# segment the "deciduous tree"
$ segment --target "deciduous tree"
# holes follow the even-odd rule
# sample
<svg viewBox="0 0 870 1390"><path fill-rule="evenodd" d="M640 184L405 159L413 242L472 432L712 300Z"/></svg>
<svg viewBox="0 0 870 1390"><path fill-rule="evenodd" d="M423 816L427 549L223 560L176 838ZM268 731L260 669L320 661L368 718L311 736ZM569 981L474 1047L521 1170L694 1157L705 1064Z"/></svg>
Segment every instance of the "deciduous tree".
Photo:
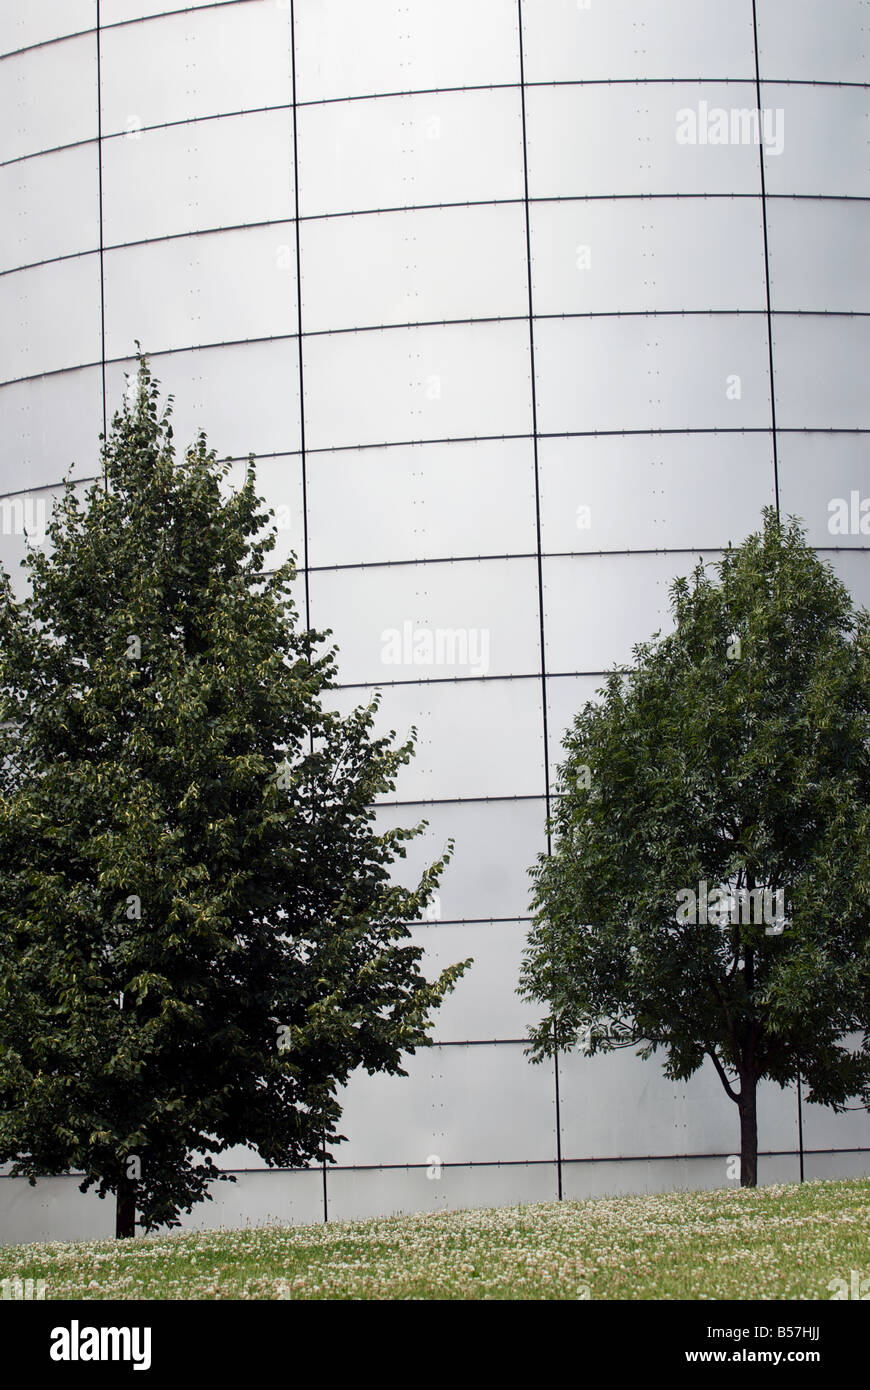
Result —
<svg viewBox="0 0 870 1390"><path fill-rule="evenodd" d="M741 1184L757 1182L757 1087L762 1077L788 1087L801 1075L810 1101L838 1109L870 1103L870 620L809 545L797 520L782 522L770 508L761 531L672 586L673 632L636 646L630 668L610 674L600 700L589 702L568 731L553 824L555 848L533 868L535 916L522 969L521 992L546 1007L529 1045L534 1059L580 1043L592 1054L630 1045L646 1058L661 1048L669 1078L687 1080L708 1058L740 1114Z"/></svg>
<svg viewBox="0 0 870 1390"><path fill-rule="evenodd" d="M203 434L179 457L156 381L142 358L135 385L103 446L104 477L81 498L69 485L55 510L47 551L28 554L30 592L16 603L5 573L0 583L0 1159L28 1178L79 1170L82 1189L116 1194L118 1235L171 1224L205 1196L218 1171L212 1157L233 1145L251 1145L269 1165L296 1166L327 1158L341 1114L336 1092L356 1068L403 1074L402 1056L427 1042L432 1012L468 963L454 965L427 982L408 929L434 893L451 848L409 890L396 885L390 871L420 827L376 832L372 805L412 755L413 744L373 736L374 704L342 717L326 708L336 676L335 649L323 647L327 634L301 629L291 595L293 562L268 570L274 540L250 470L243 486L233 494Z"/></svg>

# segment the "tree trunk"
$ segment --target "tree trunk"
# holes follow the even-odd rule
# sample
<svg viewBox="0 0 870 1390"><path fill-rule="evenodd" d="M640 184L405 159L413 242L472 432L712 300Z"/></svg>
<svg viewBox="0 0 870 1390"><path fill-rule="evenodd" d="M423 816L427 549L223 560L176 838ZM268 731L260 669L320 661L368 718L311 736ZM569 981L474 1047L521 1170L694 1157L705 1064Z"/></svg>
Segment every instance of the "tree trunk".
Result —
<svg viewBox="0 0 870 1390"><path fill-rule="evenodd" d="M136 1209L136 1187L135 1182L124 1175L119 1181L116 1199L116 1239L135 1237Z"/></svg>
<svg viewBox="0 0 870 1390"><path fill-rule="evenodd" d="M741 1086L739 1101L741 1140L741 1187L757 1187L757 1161L758 1149L757 1126L757 1059L761 1030L758 1020L753 1020L748 1027L741 1067L739 1071ZM748 996L752 1000L754 992L755 954L754 948L748 945L744 948L744 980ZM751 891L755 886L754 876L747 872L747 886Z"/></svg>
<svg viewBox="0 0 870 1390"><path fill-rule="evenodd" d="M744 1075L741 1079L741 1091L738 1103L740 1119L741 1157L741 1187L757 1187L757 1164L758 1148L756 1094L757 1081L754 1076Z"/></svg>

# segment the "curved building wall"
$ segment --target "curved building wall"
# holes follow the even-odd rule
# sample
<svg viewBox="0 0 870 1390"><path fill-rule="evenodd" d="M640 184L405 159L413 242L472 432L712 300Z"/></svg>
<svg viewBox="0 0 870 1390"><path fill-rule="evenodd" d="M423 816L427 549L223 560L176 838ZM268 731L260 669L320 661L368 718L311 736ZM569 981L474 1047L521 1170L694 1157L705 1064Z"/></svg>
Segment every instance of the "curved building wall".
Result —
<svg viewBox="0 0 870 1390"><path fill-rule="evenodd" d="M93 477L99 432L118 404L137 338L176 402L178 443L203 426L220 454L258 456L261 485L278 512L282 552L297 551L305 615L339 642L343 708L383 690L382 726L421 734L384 820L430 821L409 859L412 868L457 841L433 920L413 928L433 967L471 954L477 963L438 1016L435 1048L408 1060L408 1079L358 1076L348 1089L338 1166L327 1175L248 1172L191 1220L310 1219L333 1217L641 1188L728 1182L738 1117L712 1072L674 1087L654 1059L562 1057L557 1072L522 1055L529 1010L514 994L529 912L527 868L541 848L563 728L609 667L664 621L669 579L755 528L765 503L797 513L862 602L870 597L865 535L829 532L829 501L869 493L870 9L856 0L437 0L225 0L167 12L170 0L14 0L0 15L0 270L0 559L12 565L62 476ZM0 1181L7 1240L110 1230L110 1212L61 1179L29 1187ZM868 1116L803 1109L807 1176L867 1170ZM761 1105L762 1180L797 1177L797 1096L771 1088ZM227 1166L260 1168L243 1152Z"/></svg>

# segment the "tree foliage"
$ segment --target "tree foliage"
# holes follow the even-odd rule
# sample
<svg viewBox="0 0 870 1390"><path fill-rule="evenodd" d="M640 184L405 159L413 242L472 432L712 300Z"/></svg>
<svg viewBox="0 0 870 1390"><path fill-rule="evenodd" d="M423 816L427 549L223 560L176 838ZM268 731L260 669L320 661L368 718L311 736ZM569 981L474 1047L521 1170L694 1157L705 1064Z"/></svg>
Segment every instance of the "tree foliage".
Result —
<svg viewBox="0 0 870 1390"><path fill-rule="evenodd" d="M103 445L104 477L81 498L67 485L49 528L49 549L27 555L30 592L17 603L5 572L0 574L0 1157L29 1177L79 1170L83 1189L129 1194L130 1175L144 1229L170 1224L204 1196L217 1171L213 1156L236 1144L252 1145L269 1165L306 1166L339 1140L337 1090L355 1068L404 1074L401 1055L429 1042L430 1015L468 963L453 965L429 983L406 925L421 916L449 857L450 846L412 891L391 882L391 867L422 826L376 833L372 802L390 788L414 746L372 736L375 702L342 719L324 704L336 676L335 649L321 649L328 634L301 630L291 595L293 561L269 572L270 533L250 465L244 486L232 494L204 435L177 458L170 418L145 360L141 358L136 385Z"/></svg>
<svg viewBox="0 0 870 1390"><path fill-rule="evenodd" d="M870 618L808 545L796 519L781 523L769 508L762 531L671 586L674 631L637 646L630 669L611 673L599 700L586 704L566 737L559 795L552 820L556 848L533 869L535 918L522 968L521 992L546 1006L529 1048L535 1059L580 1042L589 1053L634 1045L645 1058L662 1048L667 1076L684 1081L709 1057L752 1132L756 1083L764 1076L784 1087L802 1076L809 1100L841 1109L851 1100L870 1103ZM678 907L706 883L715 912L680 921ZM786 903L785 921L751 913L765 889ZM754 1182L754 1157L744 1145L744 1180Z"/></svg>

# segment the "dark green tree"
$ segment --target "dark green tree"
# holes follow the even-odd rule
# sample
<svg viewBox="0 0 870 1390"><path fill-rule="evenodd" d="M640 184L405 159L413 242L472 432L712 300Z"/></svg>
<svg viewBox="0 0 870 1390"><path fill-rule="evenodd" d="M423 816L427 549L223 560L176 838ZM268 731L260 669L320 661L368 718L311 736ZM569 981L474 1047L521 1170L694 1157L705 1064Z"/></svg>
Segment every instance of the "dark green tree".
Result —
<svg viewBox="0 0 870 1390"><path fill-rule="evenodd" d="M0 1159L28 1178L80 1170L82 1189L117 1195L117 1235L171 1224L205 1196L218 1171L212 1156L235 1144L251 1145L271 1167L332 1160L327 1145L340 1140L337 1090L356 1068L404 1075L402 1056L429 1042L430 1015L468 963L454 965L427 982L407 924L421 917L450 855L450 845L412 891L391 882L390 869L422 826L375 834L373 804L412 755L413 744L372 737L374 703L343 718L323 707L323 694L336 684L335 648L321 650L328 634L300 629L291 596L293 561L269 573L266 560L276 541L255 489L253 466L235 495L221 484L226 471L201 434L183 458L175 456L170 419L145 359L140 359L136 385L103 445L104 476L81 500L69 485L54 510L47 552L29 551L29 594L16 603L5 571L0 575Z"/></svg>
<svg viewBox="0 0 870 1390"><path fill-rule="evenodd" d="M843 1110L851 1100L870 1105L870 619L811 548L797 520L783 522L768 508L762 531L671 586L674 631L637 646L630 669L610 674L599 701L587 703L563 741L566 752L553 819L554 851L533 868L535 917L522 967L520 992L545 1006L544 1018L532 1032L529 1052L535 1060L579 1043L590 1054L630 1045L644 1058L663 1048L667 1076L685 1081L709 1058L740 1116L741 1184L757 1184L757 1085L765 1077L784 1087L802 1077L810 1101Z"/></svg>

